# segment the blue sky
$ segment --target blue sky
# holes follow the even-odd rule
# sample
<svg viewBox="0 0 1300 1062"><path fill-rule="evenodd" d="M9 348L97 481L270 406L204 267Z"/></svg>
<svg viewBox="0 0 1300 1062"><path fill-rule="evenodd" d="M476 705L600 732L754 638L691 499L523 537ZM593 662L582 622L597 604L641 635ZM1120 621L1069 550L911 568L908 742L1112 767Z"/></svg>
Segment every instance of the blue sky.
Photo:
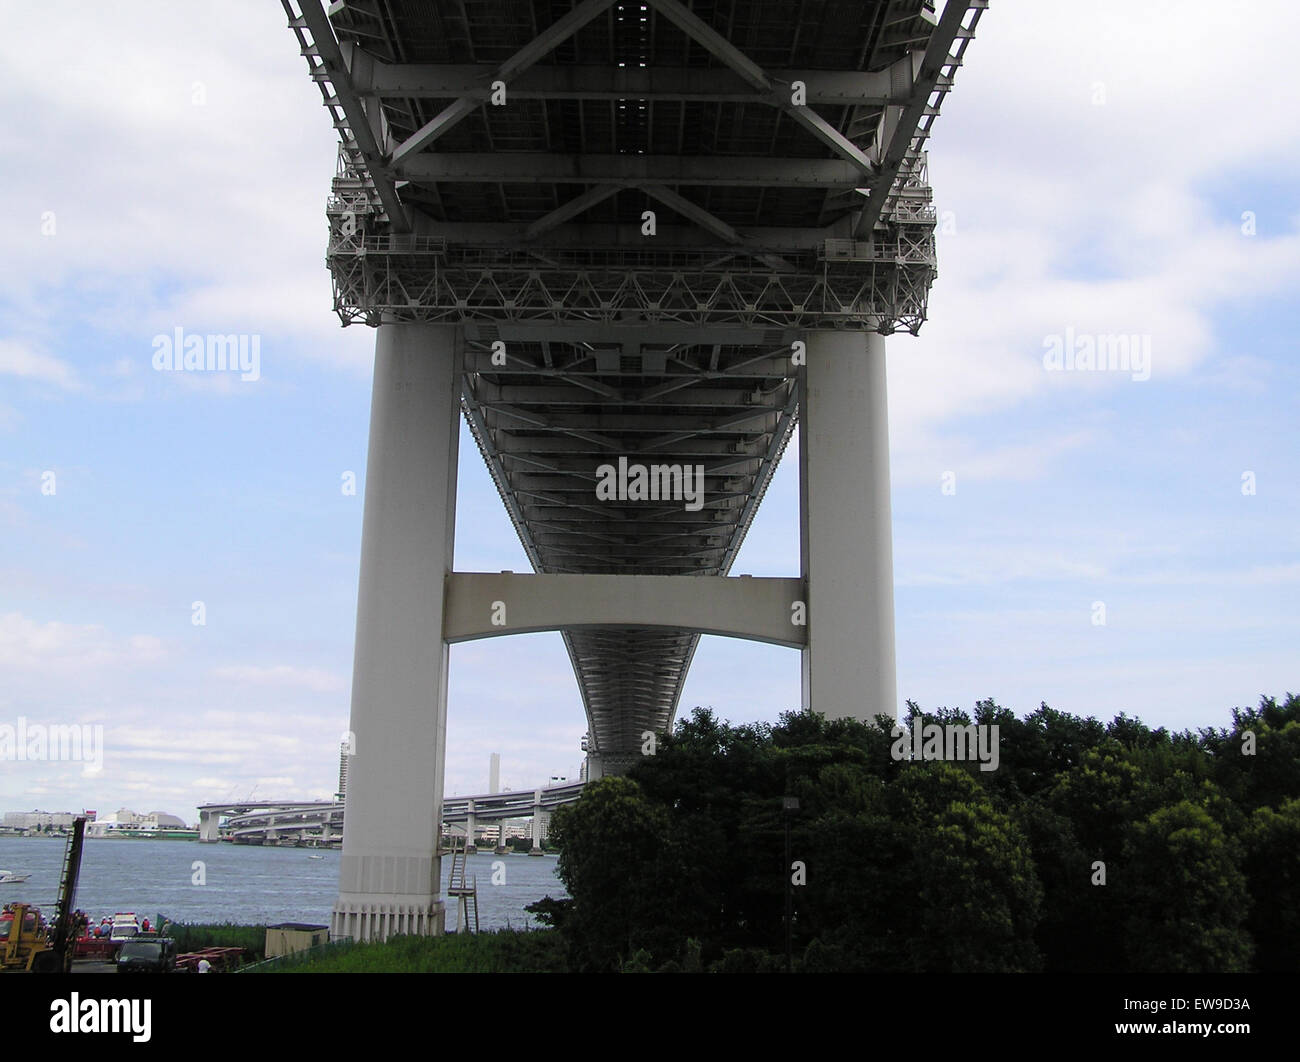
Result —
<svg viewBox="0 0 1300 1062"><path fill-rule="evenodd" d="M277 4L120 6L8 5L1 51L7 117L0 152L0 723L101 724L106 734L103 771L65 763L0 763L0 809L159 808L193 819L195 803L234 796L324 797L333 792L349 701L362 500L340 490L349 470L363 485L373 334L331 315L323 207L335 159L335 136ZM889 340L899 692L925 706L969 706L985 696L1023 713L1040 704L1106 718L1123 711L1172 728L1224 725L1231 707L1297 688L1300 497L1295 466L1300 317L1300 126L1300 87L1285 72L1300 15L1290 3L1139 5L1098 0L1084 19L1074 5L995 0L933 131L929 170L941 213L940 272L923 335ZM503 753L502 783L517 789L577 771L585 719L558 634L457 645L451 657L447 792L484 790L489 752ZM781 648L704 638L681 705L709 704L734 721L768 719L799 704L798 654ZM528 567L475 448L462 432L456 566L466 571ZM259 335L261 379L152 370L153 337L179 326L189 331ZM796 452L790 448L733 573L797 573ZM1044 343L1066 333L1143 335L1151 346L1150 380L1119 372L1048 372ZM40 44L71 39L96 42L93 49ZM191 623L193 601L205 603L206 625Z"/></svg>

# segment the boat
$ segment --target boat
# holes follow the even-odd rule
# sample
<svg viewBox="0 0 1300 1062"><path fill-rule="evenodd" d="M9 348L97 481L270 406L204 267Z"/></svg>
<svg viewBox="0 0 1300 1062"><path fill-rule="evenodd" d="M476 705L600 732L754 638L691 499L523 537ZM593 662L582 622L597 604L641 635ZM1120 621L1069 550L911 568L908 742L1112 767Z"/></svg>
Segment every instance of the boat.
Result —
<svg viewBox="0 0 1300 1062"><path fill-rule="evenodd" d="M0 870L0 884L17 884L29 880L30 874L17 874L8 870Z"/></svg>
<svg viewBox="0 0 1300 1062"><path fill-rule="evenodd" d="M324 858L323 855L317 854L310 854L307 858L314 860L320 860Z"/></svg>

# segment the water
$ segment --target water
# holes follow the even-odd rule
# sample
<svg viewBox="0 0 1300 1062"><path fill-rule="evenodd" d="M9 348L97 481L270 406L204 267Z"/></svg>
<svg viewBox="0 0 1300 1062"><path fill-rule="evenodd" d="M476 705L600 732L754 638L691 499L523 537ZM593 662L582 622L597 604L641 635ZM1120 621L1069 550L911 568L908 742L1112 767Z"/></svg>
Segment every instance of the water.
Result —
<svg viewBox="0 0 1300 1062"><path fill-rule="evenodd" d="M288 921L327 924L337 895L339 851L168 841L90 839L86 841L75 904L96 919L122 910L153 920L161 913L178 922L272 924ZM477 878L480 929L525 928L538 924L524 907L547 895L559 898L568 894L555 874L556 856L495 855L485 852L469 856L468 875ZM20 900L40 904L47 914L53 912L66 840L62 838L0 838L0 868L31 876L27 883L0 886L0 903ZM457 920L455 903L447 900L447 927L453 929ZM206 884L194 884L196 860L204 864ZM500 863L505 881L493 886L493 863ZM451 859L443 858L444 886Z"/></svg>

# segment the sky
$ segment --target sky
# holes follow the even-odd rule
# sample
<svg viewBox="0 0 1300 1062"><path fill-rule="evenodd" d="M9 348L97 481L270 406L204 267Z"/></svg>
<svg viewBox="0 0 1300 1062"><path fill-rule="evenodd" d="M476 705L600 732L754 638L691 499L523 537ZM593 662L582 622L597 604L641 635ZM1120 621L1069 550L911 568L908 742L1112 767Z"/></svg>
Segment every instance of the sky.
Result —
<svg viewBox="0 0 1300 1062"><path fill-rule="evenodd" d="M102 763L0 759L0 810L164 810L194 821L196 804L229 798L331 798L348 719L374 335L363 326L341 327L330 309L324 205L335 166L336 135L278 4L4 3L0 62L0 730L71 725L103 729ZM1292 3L993 0L932 132L928 162L939 216L939 271L922 334L888 340L899 700L968 709L986 697L1023 715L1042 704L1107 720L1121 712L1173 729L1228 725L1231 709L1299 688L1300 491L1295 470L1300 304L1300 81L1287 75L1300 12ZM502 754L501 784L519 790L578 773L586 718L558 633L459 644L451 649L446 792L485 792L490 752ZM733 722L771 721L800 704L797 651L709 636L701 641L678 711L705 704ZM529 568L474 444L462 429L455 565L466 572ZM789 447L732 573L798 574L797 446ZM258 376L154 371L154 338L176 330L258 336ZM1053 366L1052 353L1110 336L1136 337L1128 370Z"/></svg>

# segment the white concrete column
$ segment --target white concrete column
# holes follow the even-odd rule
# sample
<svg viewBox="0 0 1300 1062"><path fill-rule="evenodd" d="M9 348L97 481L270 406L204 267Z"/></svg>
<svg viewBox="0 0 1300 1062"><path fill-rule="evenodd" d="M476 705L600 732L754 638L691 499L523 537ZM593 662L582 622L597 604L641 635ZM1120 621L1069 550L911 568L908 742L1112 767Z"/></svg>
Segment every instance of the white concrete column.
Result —
<svg viewBox="0 0 1300 1062"><path fill-rule="evenodd" d="M499 831L497 843L494 849L494 854L498 855L507 854L509 850L506 843L506 834L507 820L501 819L498 824Z"/></svg>
<svg viewBox="0 0 1300 1062"><path fill-rule="evenodd" d="M802 652L802 703L830 719L848 717L869 720L882 713L897 718L889 448L884 338L878 334L846 331L809 333L802 381L800 420L801 561L808 597L808 644Z"/></svg>
<svg viewBox="0 0 1300 1062"><path fill-rule="evenodd" d="M466 844L466 853L477 853L477 847L475 842L477 827L474 802L471 798L467 803Z"/></svg>
<svg viewBox="0 0 1300 1062"><path fill-rule="evenodd" d="M529 854L531 856L540 856L544 854L542 847L542 791L539 789L534 791L534 804L532 822L532 844Z"/></svg>
<svg viewBox="0 0 1300 1062"><path fill-rule="evenodd" d="M444 771L448 649L442 634L444 581L452 567L463 337L455 326L388 322L378 328L366 479L351 717L354 751L349 762L339 896L333 915L332 935L382 940L389 920L377 917L380 911L401 911L407 924L425 924L427 933L439 933L445 921L438 856Z"/></svg>
<svg viewBox="0 0 1300 1062"><path fill-rule="evenodd" d="M220 838L219 832L220 812L200 810L199 835L198 839L202 843L217 843Z"/></svg>

